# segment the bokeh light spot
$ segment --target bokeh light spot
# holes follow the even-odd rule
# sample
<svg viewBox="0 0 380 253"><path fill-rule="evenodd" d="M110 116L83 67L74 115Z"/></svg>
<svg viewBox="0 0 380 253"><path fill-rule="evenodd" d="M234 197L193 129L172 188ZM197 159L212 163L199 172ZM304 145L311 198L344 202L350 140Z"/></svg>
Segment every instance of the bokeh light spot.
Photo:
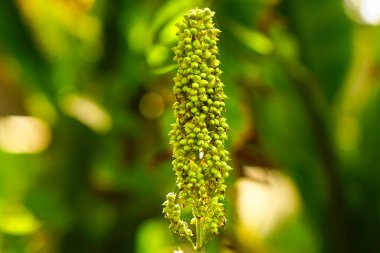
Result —
<svg viewBox="0 0 380 253"><path fill-rule="evenodd" d="M163 114L165 105L164 102L163 98L159 95L155 93L147 93L142 97L140 101L139 106L140 111L145 118L150 119L156 119L160 117Z"/></svg>
<svg viewBox="0 0 380 253"><path fill-rule="evenodd" d="M242 223L241 226L260 237L264 237L274 230L279 223L285 218L297 213L300 207L300 200L295 186L291 179L279 172L258 167L246 167L245 172L252 179L238 179L237 184L238 198L237 205L240 219Z"/></svg>
<svg viewBox="0 0 380 253"><path fill-rule="evenodd" d="M6 205L7 207L1 209L0 216L0 232L10 235L17 236L24 236L36 232L41 226L40 222L34 217L32 213L30 213L27 209L20 205Z"/></svg>
<svg viewBox="0 0 380 253"><path fill-rule="evenodd" d="M380 24L380 1L378 0L346 0L344 1L347 13L352 19L360 23L363 23L376 26Z"/></svg>
<svg viewBox="0 0 380 253"><path fill-rule="evenodd" d="M39 153L47 148L51 140L51 131L49 125L44 121L40 119L35 117L25 116L6 116L0 118L0 149L4 151L10 153Z"/></svg>
<svg viewBox="0 0 380 253"><path fill-rule="evenodd" d="M69 94L61 97L61 105L66 113L79 121L93 130L98 133L105 133L109 131L112 125L112 121L111 117L107 111L99 104L92 100L84 96L77 94Z"/></svg>
<svg viewBox="0 0 380 253"><path fill-rule="evenodd" d="M161 44L156 44L150 48L147 55L147 63L152 67L156 67L160 66L168 59L169 55L169 49L165 46Z"/></svg>

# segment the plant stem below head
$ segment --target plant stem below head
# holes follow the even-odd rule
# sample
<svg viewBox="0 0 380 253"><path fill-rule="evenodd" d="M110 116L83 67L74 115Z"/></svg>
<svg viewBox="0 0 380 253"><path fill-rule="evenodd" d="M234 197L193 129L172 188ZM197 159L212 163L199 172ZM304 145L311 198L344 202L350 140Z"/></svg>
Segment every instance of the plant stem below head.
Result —
<svg viewBox="0 0 380 253"><path fill-rule="evenodd" d="M197 253L205 253L204 236L204 230L203 223L202 219L197 218L196 221L196 247L195 249Z"/></svg>

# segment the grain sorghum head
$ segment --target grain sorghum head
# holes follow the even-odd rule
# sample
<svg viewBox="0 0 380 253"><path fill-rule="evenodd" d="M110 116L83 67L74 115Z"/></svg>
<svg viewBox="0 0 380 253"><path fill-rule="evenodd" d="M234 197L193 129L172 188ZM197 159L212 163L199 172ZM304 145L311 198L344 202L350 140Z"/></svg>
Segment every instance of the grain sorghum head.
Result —
<svg viewBox="0 0 380 253"><path fill-rule="evenodd" d="M226 220L223 203L226 189L225 179L232 168L228 165L229 154L224 145L227 138L228 123L222 115L225 110L225 102L226 96L223 90L224 85L219 78L222 72L219 68L218 51L217 43L220 30L214 27L213 19L214 13L208 8L190 10L181 23L177 24L178 30L177 35L179 40L177 46L173 48L175 55L174 59L179 65L177 74L174 78L174 85L173 89L176 100L173 106L176 120L170 133L170 142L173 147L173 166L177 179L176 183L179 190L179 194L169 193L164 204L165 217L170 221L170 227L182 236L191 236L192 232L187 223L180 218L182 207L191 206L193 215L197 219L202 219L205 230L210 231L214 234L218 234L218 228L224 226Z"/></svg>

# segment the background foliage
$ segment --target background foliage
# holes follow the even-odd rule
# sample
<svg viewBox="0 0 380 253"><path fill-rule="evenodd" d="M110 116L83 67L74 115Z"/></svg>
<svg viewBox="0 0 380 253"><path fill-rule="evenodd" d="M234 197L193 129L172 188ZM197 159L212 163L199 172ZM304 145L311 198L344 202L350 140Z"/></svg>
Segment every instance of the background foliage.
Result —
<svg viewBox="0 0 380 253"><path fill-rule="evenodd" d="M353 1L345 1L347 12L342 1L268 0L237 0L233 1L169 0L118 1L92 0L21 0L1 2L0 10L0 253L81 252L101 253L106 252L170 252L176 245L189 252L169 231L161 213L165 194L175 186L167 134L174 119L171 107L174 100L171 89L176 66L172 62L171 48L176 42L174 25L189 8L208 6L216 12L216 22L222 33L219 41L225 91L228 97L226 116L230 125L229 148L233 158L234 176L230 181L228 223L223 235L210 245L209 252L380 252L379 234L380 222L380 152L378 147L380 143L379 28L363 24Z"/></svg>

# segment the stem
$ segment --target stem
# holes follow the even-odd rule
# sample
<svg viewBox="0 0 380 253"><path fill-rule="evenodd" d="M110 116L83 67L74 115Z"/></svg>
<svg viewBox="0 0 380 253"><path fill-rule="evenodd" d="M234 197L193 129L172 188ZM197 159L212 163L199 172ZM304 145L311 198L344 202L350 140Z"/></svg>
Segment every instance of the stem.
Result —
<svg viewBox="0 0 380 253"><path fill-rule="evenodd" d="M196 246L193 241L188 235L187 237L185 238L189 241L193 248L194 250L196 247ZM0 253L1 253L1 252L0 251Z"/></svg>
<svg viewBox="0 0 380 253"><path fill-rule="evenodd" d="M196 248L195 246L196 253L205 253L204 241L204 237L203 222L202 220L197 218L196 221Z"/></svg>
<svg viewBox="0 0 380 253"><path fill-rule="evenodd" d="M323 171L326 183L326 188L330 199L326 202L328 212L331 220L327 221L331 227L327 230L331 233L322 235L328 237L324 240L330 241L331 246L326 247L333 247L332 252L351 252L349 244L347 224L349 224L349 219L347 215L344 189L339 172L339 162L334 150L328 127L328 122L324 115L323 101L321 102L322 98L318 97L318 92L313 92L309 87L305 86L310 83L310 77L308 73L297 72L297 75L292 75L298 85L296 87L300 98L305 107L306 111L308 112L316 139L317 149L319 152L319 158L322 165L321 168ZM296 72L290 69L289 73L296 73ZM315 87L319 84L313 83Z"/></svg>

